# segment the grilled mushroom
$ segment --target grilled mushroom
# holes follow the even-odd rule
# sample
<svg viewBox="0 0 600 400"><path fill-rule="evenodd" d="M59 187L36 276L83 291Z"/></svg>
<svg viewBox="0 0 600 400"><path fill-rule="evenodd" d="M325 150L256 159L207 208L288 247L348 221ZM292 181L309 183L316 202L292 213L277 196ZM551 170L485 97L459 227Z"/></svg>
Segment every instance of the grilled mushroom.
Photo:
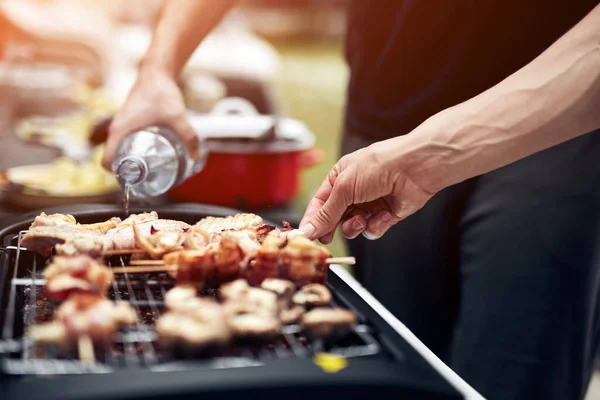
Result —
<svg viewBox="0 0 600 400"><path fill-rule="evenodd" d="M276 334L280 326L280 322L276 315L262 309L254 304L242 301L232 301L224 304L225 315L229 326L235 336L241 338L269 338Z"/></svg>
<svg viewBox="0 0 600 400"><path fill-rule="evenodd" d="M280 300L290 303L289 302L294 294L296 287L294 283L288 280L279 279L273 278L267 278L261 283L261 288L267 290L276 294Z"/></svg>
<svg viewBox="0 0 600 400"><path fill-rule="evenodd" d="M222 299L226 301L229 300L238 299L246 294L250 287L248 283L245 279L237 279L237 280L224 284L223 284L219 290L219 294Z"/></svg>
<svg viewBox="0 0 600 400"><path fill-rule="evenodd" d="M357 319L355 314L348 310L340 308L330 308L320 307L312 310L303 315L301 319L301 323L309 335L316 338L329 339L342 336L348 333L352 326L356 323Z"/></svg>
<svg viewBox="0 0 600 400"><path fill-rule="evenodd" d="M301 306L294 306L289 308L285 308L280 311L279 317L282 323L287 325L288 324L292 324L297 322L301 318L305 311L305 308Z"/></svg>
<svg viewBox="0 0 600 400"><path fill-rule="evenodd" d="M314 283L305 285L295 294L292 299L294 303L298 305L309 306L323 306L327 305L331 303L332 297L331 293L328 288L321 284Z"/></svg>
<svg viewBox="0 0 600 400"><path fill-rule="evenodd" d="M177 286L170 290L165 294L164 301L166 307L170 310L177 310L188 307L186 305L193 301L197 296L197 291L195 287L191 286Z"/></svg>
<svg viewBox="0 0 600 400"><path fill-rule="evenodd" d="M227 323L223 309L216 301L196 297L195 288L174 288L167 294L170 310L157 320L156 328L160 341L164 346L172 348L191 349L195 351L202 350L215 346L224 344L229 340L231 332Z"/></svg>

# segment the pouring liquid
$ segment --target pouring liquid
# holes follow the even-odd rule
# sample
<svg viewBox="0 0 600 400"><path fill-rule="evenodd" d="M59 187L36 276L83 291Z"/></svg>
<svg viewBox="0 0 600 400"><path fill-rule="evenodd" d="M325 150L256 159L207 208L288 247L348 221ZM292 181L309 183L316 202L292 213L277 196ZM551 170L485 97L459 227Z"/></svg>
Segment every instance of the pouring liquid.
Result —
<svg viewBox="0 0 600 400"><path fill-rule="evenodd" d="M123 203L125 211L125 218L129 217L130 199L131 185L125 183L124 188L124 194Z"/></svg>

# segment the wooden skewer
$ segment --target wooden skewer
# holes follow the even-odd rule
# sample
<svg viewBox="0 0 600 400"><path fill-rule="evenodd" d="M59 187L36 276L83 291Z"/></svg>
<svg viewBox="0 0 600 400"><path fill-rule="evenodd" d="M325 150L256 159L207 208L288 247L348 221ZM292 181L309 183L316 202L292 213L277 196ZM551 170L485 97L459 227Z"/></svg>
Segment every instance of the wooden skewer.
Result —
<svg viewBox="0 0 600 400"><path fill-rule="evenodd" d="M86 364L93 364L95 361L95 355L92 341L90 337L86 335L78 337L78 350L80 361Z"/></svg>
<svg viewBox="0 0 600 400"><path fill-rule="evenodd" d="M103 255L107 256L114 255L118 255L139 254L144 253L147 251L140 249L123 249L121 250L109 250L104 252Z"/></svg>
<svg viewBox="0 0 600 400"><path fill-rule="evenodd" d="M139 265L143 266L158 265L163 265L166 263L162 260L131 260L128 265L134 266Z"/></svg>
<svg viewBox="0 0 600 400"><path fill-rule="evenodd" d="M169 272L174 272L178 269L175 266L171 267L166 267L163 260L131 260L130 266L120 267L113 267L112 272L116 274L137 273ZM331 257L324 261L328 264L355 265L356 261L354 257Z"/></svg>
<svg viewBox="0 0 600 400"><path fill-rule="evenodd" d="M121 274L142 273L165 272L173 272L177 271L177 267L168 267L164 265L150 266L140 266L120 267L116 267L112 269L113 274Z"/></svg>
<svg viewBox="0 0 600 400"><path fill-rule="evenodd" d="M356 261L355 257L334 257L328 258L325 261L326 264L332 264L355 265ZM164 260L133 260L128 264L131 266L164 266ZM114 270L118 273L118 268Z"/></svg>
<svg viewBox="0 0 600 400"><path fill-rule="evenodd" d="M334 264L351 265L355 265L356 261L355 257L333 257L331 258L327 258L325 261L326 264Z"/></svg>

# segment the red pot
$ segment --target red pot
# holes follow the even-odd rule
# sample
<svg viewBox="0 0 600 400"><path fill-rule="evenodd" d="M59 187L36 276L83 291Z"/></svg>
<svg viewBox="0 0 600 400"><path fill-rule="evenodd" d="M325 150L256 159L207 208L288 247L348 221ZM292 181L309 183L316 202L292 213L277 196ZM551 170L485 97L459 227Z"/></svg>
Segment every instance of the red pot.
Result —
<svg viewBox="0 0 600 400"><path fill-rule="evenodd" d="M319 164L324 160L324 151L314 148L314 135L299 121L287 118L275 120L274 117L245 112L233 116L230 111L225 113L217 112L206 115L192 117L191 122L195 129L206 137L209 152L206 163L202 171L171 190L168 194L170 198L179 202L196 202L249 210L281 206L291 203L299 193L302 175L306 168ZM271 129L272 136L265 138L264 133Z"/></svg>
<svg viewBox="0 0 600 400"><path fill-rule="evenodd" d="M302 173L304 169L320 163L325 158L321 149L311 149L310 150L273 153L225 153L211 152L208 157L207 162L202 172L190 178L170 191L169 197L180 202L197 202L241 209L257 209L280 206L291 203L299 193Z"/></svg>

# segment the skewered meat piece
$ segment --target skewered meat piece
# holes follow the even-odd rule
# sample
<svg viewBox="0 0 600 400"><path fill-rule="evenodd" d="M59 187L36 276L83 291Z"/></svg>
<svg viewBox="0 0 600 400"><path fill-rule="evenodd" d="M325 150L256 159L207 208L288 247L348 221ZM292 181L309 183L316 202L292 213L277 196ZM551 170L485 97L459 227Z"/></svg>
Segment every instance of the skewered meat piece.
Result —
<svg viewBox="0 0 600 400"><path fill-rule="evenodd" d="M66 214L54 214L48 215L43 212L36 217L29 229L42 226L49 227L58 227L77 228L100 233L104 233L117 226L121 222L120 218L115 217L103 222L91 224L83 224L77 223L76 219L72 215Z"/></svg>
<svg viewBox="0 0 600 400"><path fill-rule="evenodd" d="M264 240L260 248L257 252L255 258L249 265L246 273L248 278L252 284L259 285L264 280L268 278L276 278L280 276L280 258L281 250L285 245L285 240L277 236L268 235Z"/></svg>
<svg viewBox="0 0 600 400"><path fill-rule="evenodd" d="M330 339L342 336L348 333L357 320L356 315L352 312L346 309L338 308L332 308L320 307L312 310L304 314L301 318L301 324L310 336L317 338Z"/></svg>
<svg viewBox="0 0 600 400"><path fill-rule="evenodd" d="M167 253L183 249L183 246L186 240L186 234L182 231L162 231L156 230L151 227L150 235L144 235L138 225L134 223L133 227L136 244L136 248L144 250L152 259L160 259Z"/></svg>
<svg viewBox="0 0 600 400"><path fill-rule="evenodd" d="M30 250L46 256L50 255L52 249L56 247L58 253L64 255L72 255L80 253L85 253L94 256L100 256L105 252L113 249L113 241L105 236L95 232L78 228L76 226L69 227L38 226L30 229L21 239L21 245ZM68 246L62 245L67 243Z"/></svg>
<svg viewBox="0 0 600 400"><path fill-rule="evenodd" d="M305 236L303 232L298 229L293 228L286 220L282 221L283 228L279 229L275 229L268 234L274 236L276 236L288 240L294 239L301 236Z"/></svg>
<svg viewBox="0 0 600 400"><path fill-rule="evenodd" d="M22 237L21 244L29 250L37 252L48 257L54 247L59 255L88 254L95 257L114 249L135 249L135 241L131 224L136 221L141 221L145 224L155 221L156 225L173 229L173 224L181 227L183 223L176 221L158 222L156 212L137 215L133 214L123 221L115 218L96 224L81 225L76 223L74 218L70 215L54 214L49 216L43 213L36 218L26 234ZM146 229L150 232L150 225Z"/></svg>
<svg viewBox="0 0 600 400"><path fill-rule="evenodd" d="M34 222L30 225L29 229L40 226L45 226L49 227L53 226L57 227L64 226L70 227L76 225L77 223L76 219L72 215L66 214L55 214L47 215L44 211L41 214L35 217Z"/></svg>
<svg viewBox="0 0 600 400"><path fill-rule="evenodd" d="M87 292L102 295L107 291L113 279L113 274L108 268L86 255L80 255L75 257L55 256L52 262L44 271L43 276L47 281L45 289L48 298L52 300L62 301L75 292Z"/></svg>
<svg viewBox="0 0 600 400"><path fill-rule="evenodd" d="M230 337L230 330L226 320L224 310L219 304L212 300L197 297L195 288L188 286L186 287L176 287L167 292L165 296L165 304L168 310L157 322L156 327L160 342L167 347L175 347L182 346L198 350L214 345L226 343Z"/></svg>
<svg viewBox="0 0 600 400"><path fill-rule="evenodd" d="M32 338L40 342L55 344L68 349L76 348L79 337L87 336L97 345L107 345L120 326L134 324L137 318L135 311L127 302L113 302L96 294L82 293L75 293L66 300L56 311L54 321L36 326L31 333Z"/></svg>
<svg viewBox="0 0 600 400"><path fill-rule="evenodd" d="M281 250L280 259L282 272L282 276L297 283L320 282L324 282L327 266L324 260L331 255L325 248L318 245L303 236L288 240L286 246Z"/></svg>
<svg viewBox="0 0 600 400"><path fill-rule="evenodd" d="M139 224L152 221L155 221L159 219L157 212L153 211L147 213L133 214L129 215L126 219L124 219L120 225L128 225Z"/></svg>
<svg viewBox="0 0 600 400"><path fill-rule="evenodd" d="M278 229L273 226L264 224L255 227L251 227L240 230L235 231L236 232L246 231L247 232L251 232L254 240L255 240L260 244L262 244L265 238L274 231ZM229 231L233 231L235 230L231 230Z"/></svg>
<svg viewBox="0 0 600 400"><path fill-rule="evenodd" d="M133 227L134 223L138 227L140 235L146 236L150 236L153 230L164 232L184 232L190 227L187 223L175 220L161 219L152 219L147 215L136 220L131 216L116 227L108 231L106 235L111 238L114 244L114 249L123 250L136 249L136 241Z"/></svg>
<svg viewBox="0 0 600 400"><path fill-rule="evenodd" d="M279 319L276 314L271 313L257 305L243 300L235 300L226 302L223 306L227 322L234 336L241 338L254 338L267 339L276 334L281 326Z"/></svg>
<svg viewBox="0 0 600 400"><path fill-rule="evenodd" d="M187 249L198 250L204 249L207 245L214 241L213 236L206 231L202 229L197 226L191 226L185 233L185 242L184 244Z"/></svg>
<svg viewBox="0 0 600 400"><path fill-rule="evenodd" d="M284 230L275 229L268 234L271 236L275 236L283 239L290 240L300 237L305 237L304 233L301 231L297 229L289 230L290 231Z"/></svg>
<svg viewBox="0 0 600 400"><path fill-rule="evenodd" d="M295 304L305 306L311 307L320 306L325 306L330 304L332 299L331 293L327 287L321 284L308 284L301 287L299 291L294 294L292 299Z"/></svg>
<svg viewBox="0 0 600 400"><path fill-rule="evenodd" d="M236 231L224 231L219 234L220 238L218 240L226 239L228 240L235 241L249 257L254 257L257 253L261 246L261 244L258 238L259 235L256 231L248 229Z"/></svg>
<svg viewBox="0 0 600 400"><path fill-rule="evenodd" d="M208 284L213 284L223 282L227 282L237 278L240 273L240 265L244 258L244 253L238 244L228 239L224 239L217 243L211 243L201 250L182 250L166 254L163 258L167 267L169 267L177 269L176 279L178 284L189 284L198 287L202 287Z"/></svg>
<svg viewBox="0 0 600 400"><path fill-rule="evenodd" d="M196 226L194 226L186 231L185 248L194 249L198 250L203 249L211 243L218 243L225 239L235 242L239 245L246 254L253 257L261 246L258 237L257 231L252 229L230 230L219 232L212 232L210 233Z"/></svg>
<svg viewBox="0 0 600 400"><path fill-rule="evenodd" d="M204 287L208 281L214 277L215 265L211 262L205 250L182 250L175 252L166 254L163 258L166 269L175 269L176 284L181 285L192 285L199 288Z"/></svg>
<svg viewBox="0 0 600 400"><path fill-rule="evenodd" d="M117 217L114 217L106 221L97 223L89 224L76 224L81 229L91 231L98 233L103 234L107 232L111 229L117 226L121 223L121 219Z"/></svg>
<svg viewBox="0 0 600 400"><path fill-rule="evenodd" d="M232 216L224 217L206 217L197 222L195 226L207 232L220 232L226 230L240 230L248 228L255 228L260 226L264 223L262 218L254 214L246 213L242 213Z"/></svg>

